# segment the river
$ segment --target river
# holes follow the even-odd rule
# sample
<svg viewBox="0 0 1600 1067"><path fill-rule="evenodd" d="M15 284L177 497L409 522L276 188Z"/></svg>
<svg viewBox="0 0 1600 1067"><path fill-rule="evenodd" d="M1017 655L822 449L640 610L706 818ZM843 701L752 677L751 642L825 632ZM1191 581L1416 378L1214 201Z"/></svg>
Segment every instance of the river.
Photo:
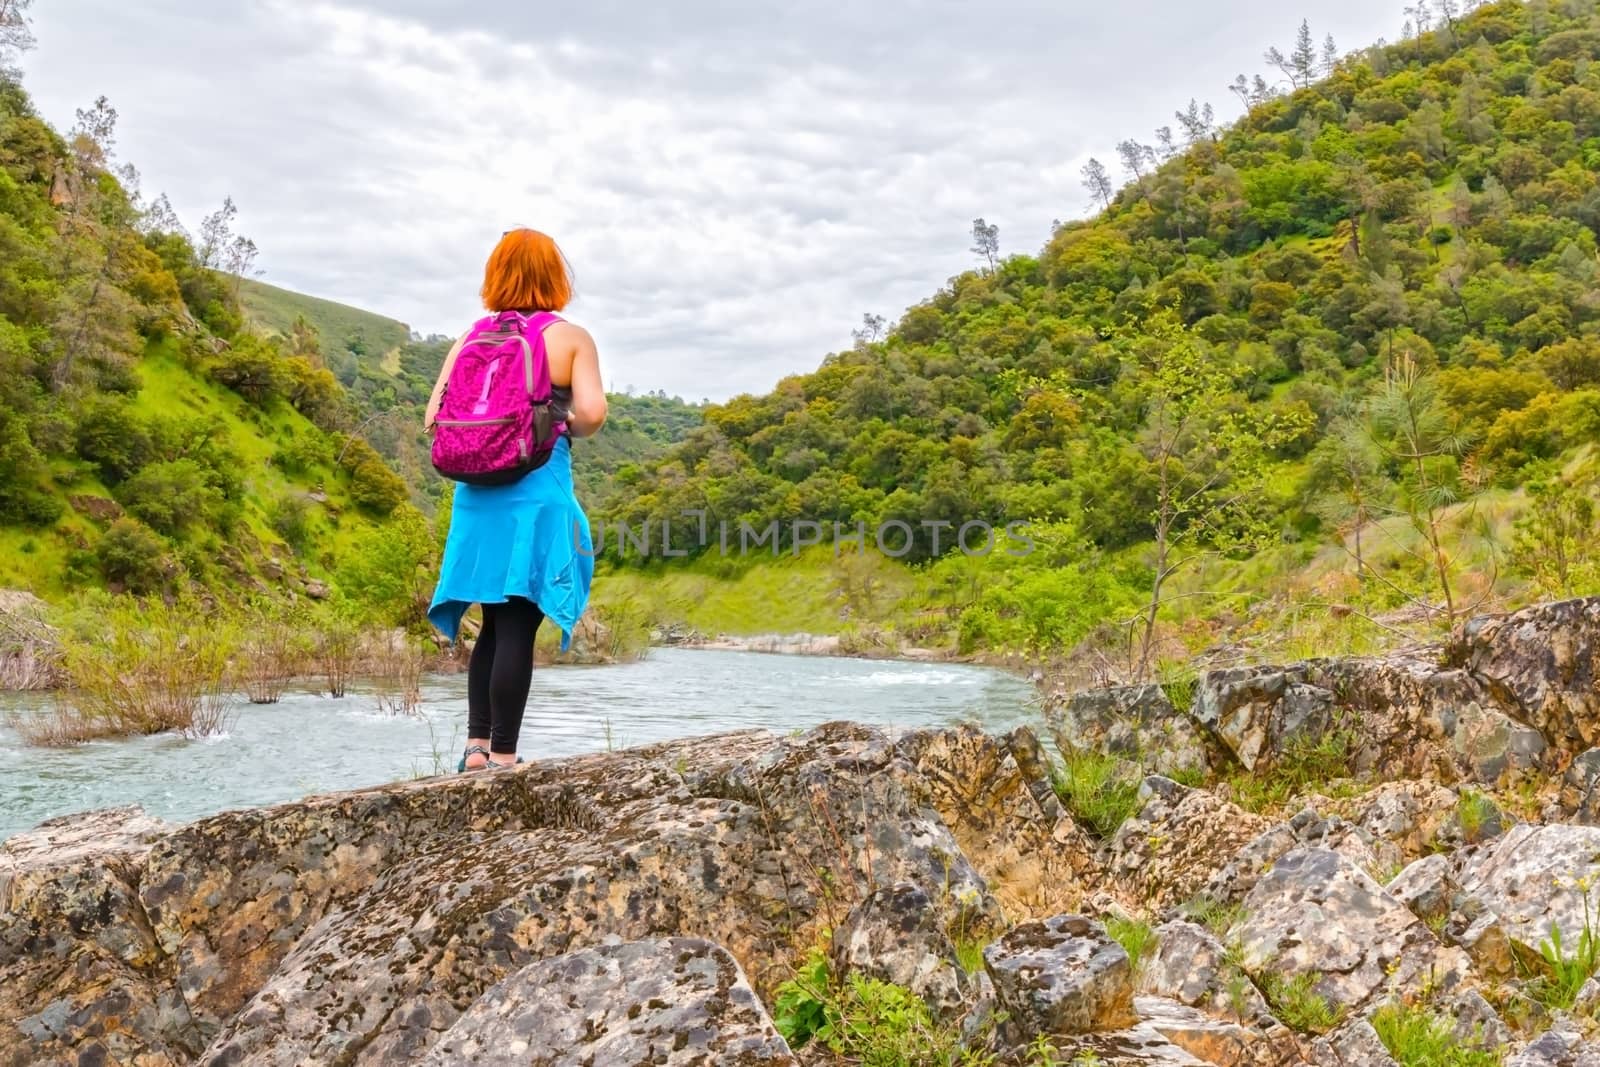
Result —
<svg viewBox="0 0 1600 1067"><path fill-rule="evenodd" d="M167 820L186 821L227 809L285 802L317 793L367 786L454 770L465 737L465 675L439 675L424 680L422 710L413 718L379 714L375 699L358 685L342 700L292 688L277 705L239 705L225 735L195 741L172 735L93 743L65 750L28 749L0 724L0 840L53 816L134 803ZM770 655L761 653L656 649L642 662L612 666L537 670L521 737L527 759L586 753L702 734L757 727L785 733L840 718L893 727L942 725L971 720L1000 731L1033 717L1033 690L1026 680L992 669L960 665ZM5 706L27 713L48 705L49 696L10 697Z"/></svg>

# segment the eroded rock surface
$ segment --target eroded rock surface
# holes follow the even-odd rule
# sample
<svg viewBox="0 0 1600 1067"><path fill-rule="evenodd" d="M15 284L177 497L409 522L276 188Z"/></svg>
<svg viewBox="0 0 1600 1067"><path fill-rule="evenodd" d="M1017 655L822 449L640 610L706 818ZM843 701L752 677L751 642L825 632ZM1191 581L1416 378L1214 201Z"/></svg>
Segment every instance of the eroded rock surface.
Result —
<svg viewBox="0 0 1600 1067"><path fill-rule="evenodd" d="M587 948L530 965L488 991L438 1040L422 1062L428 1067L514 1067L584 1067L601 1064L654 1064L666 1067L736 1067L797 1064L735 960L722 948L704 940L675 938Z"/></svg>
<svg viewBox="0 0 1600 1067"><path fill-rule="evenodd" d="M1051 733L1062 752L1084 750L1123 757L1150 773L1169 776L1187 772L1202 773L1210 769L1212 761L1207 738L1201 726L1190 717L1187 708L1176 709L1160 686L1153 684L1088 690L1071 695L1049 714Z"/></svg>
<svg viewBox="0 0 1600 1067"><path fill-rule="evenodd" d="M1072 1035L1115 1030L1137 1022L1133 1010L1132 968L1126 951L1108 936L1102 926L1081 915L1066 915L1020 925L984 950L984 960L1001 1007L1009 1014L1009 1024L1018 1035Z"/></svg>
<svg viewBox="0 0 1600 1067"><path fill-rule="evenodd" d="M417 1062L490 987L534 963L617 940L698 937L723 945L769 993L820 929L836 927L872 887L907 883L925 893L933 920L945 928L998 929L1002 919L1028 919L1027 903L1081 898L1094 864L1075 827L1051 806L1050 784L1029 781L1007 742L971 729L914 733L892 740L880 731L838 723L790 739L750 732L532 765L510 774L455 776L220 815L172 830L123 822L89 832L46 827L43 839L76 842L70 850L36 846L28 836L0 846L7 905L0 934L0 1063L106 1062L285 1064L338 1061L352 1065Z"/></svg>

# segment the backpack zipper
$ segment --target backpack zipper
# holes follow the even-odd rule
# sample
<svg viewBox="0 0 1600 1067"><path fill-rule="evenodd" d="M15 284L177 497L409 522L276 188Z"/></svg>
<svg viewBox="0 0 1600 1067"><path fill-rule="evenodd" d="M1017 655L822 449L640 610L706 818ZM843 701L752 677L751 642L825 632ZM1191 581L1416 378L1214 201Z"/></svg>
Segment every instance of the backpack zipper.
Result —
<svg viewBox="0 0 1600 1067"><path fill-rule="evenodd" d="M512 424L517 420L513 417L482 419L436 419L434 424L442 426L454 426L461 427Z"/></svg>

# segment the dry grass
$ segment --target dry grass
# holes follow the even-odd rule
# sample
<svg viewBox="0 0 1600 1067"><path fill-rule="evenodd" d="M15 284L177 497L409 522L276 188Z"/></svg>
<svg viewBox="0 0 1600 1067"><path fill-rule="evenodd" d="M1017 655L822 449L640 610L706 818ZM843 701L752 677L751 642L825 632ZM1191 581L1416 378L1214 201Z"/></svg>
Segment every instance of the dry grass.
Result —
<svg viewBox="0 0 1600 1067"><path fill-rule="evenodd" d="M247 617L243 624L238 681L251 704L276 704L289 680L303 672L306 665L307 650L296 629L288 620L266 612L256 612Z"/></svg>
<svg viewBox="0 0 1600 1067"><path fill-rule="evenodd" d="M396 717L419 715L421 706L421 681L424 673L426 660L422 648L401 634L380 637L376 646L369 654L368 660L373 678L378 710L383 714Z"/></svg>
<svg viewBox="0 0 1600 1067"><path fill-rule="evenodd" d="M224 733L234 705L228 687L228 669L235 647L231 628L219 624L198 606L130 603L114 608L104 621L105 629L91 639L74 636L65 637L63 663L70 688L58 695L50 711L14 714L8 722L28 744L58 746L75 744L94 739L178 732L193 738Z"/></svg>

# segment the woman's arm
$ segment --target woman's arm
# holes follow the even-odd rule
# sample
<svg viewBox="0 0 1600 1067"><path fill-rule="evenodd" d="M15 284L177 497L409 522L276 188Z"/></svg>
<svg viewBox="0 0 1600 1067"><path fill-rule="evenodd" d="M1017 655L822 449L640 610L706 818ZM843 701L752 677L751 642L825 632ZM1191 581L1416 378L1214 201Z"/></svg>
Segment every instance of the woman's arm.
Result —
<svg viewBox="0 0 1600 1067"><path fill-rule="evenodd" d="M594 341L587 331L574 327L576 334L571 373L572 405L566 424L574 437L590 437L603 426L607 416L607 402L601 377L597 350Z"/></svg>
<svg viewBox="0 0 1600 1067"><path fill-rule="evenodd" d="M424 427L425 431L431 431L436 420L446 386L455 361L468 336L464 333L454 344L445 358L425 411Z"/></svg>

